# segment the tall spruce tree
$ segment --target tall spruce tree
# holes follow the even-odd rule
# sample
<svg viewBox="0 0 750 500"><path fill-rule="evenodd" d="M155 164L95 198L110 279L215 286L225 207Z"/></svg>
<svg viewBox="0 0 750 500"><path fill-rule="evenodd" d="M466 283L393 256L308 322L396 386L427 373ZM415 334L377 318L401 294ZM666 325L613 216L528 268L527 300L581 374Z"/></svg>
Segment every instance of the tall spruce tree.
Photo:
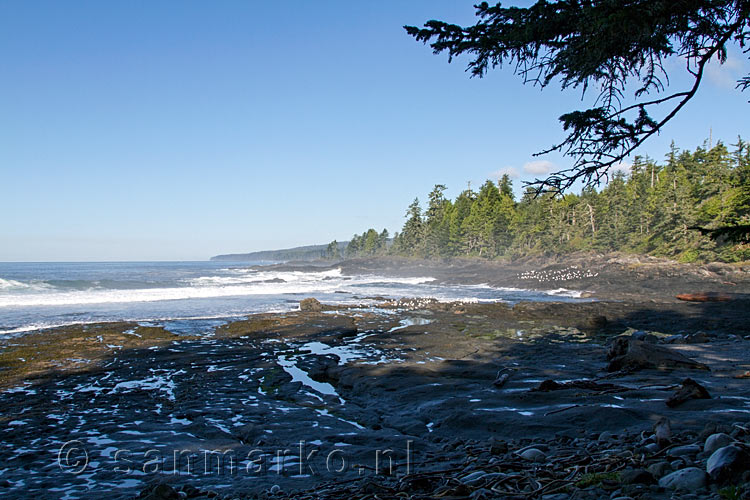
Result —
<svg viewBox="0 0 750 500"><path fill-rule="evenodd" d="M428 207L423 214L417 198L409 207L402 232L396 233L390 252L421 257L473 256L487 258L594 250L603 252L616 251L645 253L676 258L685 261L716 259L734 261L750 258L750 242L743 231L731 232L727 228L750 227L750 149L740 137L731 151L721 143L696 148L693 152L680 150L673 144L662 165L649 158L636 157L630 169L613 174L608 184L598 191L593 185L584 186L579 194L568 193L565 197L556 197L549 193L540 195L528 186L519 202L514 201L510 178L501 179L496 185L488 180L477 193L469 189L463 191L453 201L444 197L445 186L437 184L428 197ZM382 254L386 251L387 232L378 233L372 228L361 235L355 235L347 248L347 256Z"/></svg>

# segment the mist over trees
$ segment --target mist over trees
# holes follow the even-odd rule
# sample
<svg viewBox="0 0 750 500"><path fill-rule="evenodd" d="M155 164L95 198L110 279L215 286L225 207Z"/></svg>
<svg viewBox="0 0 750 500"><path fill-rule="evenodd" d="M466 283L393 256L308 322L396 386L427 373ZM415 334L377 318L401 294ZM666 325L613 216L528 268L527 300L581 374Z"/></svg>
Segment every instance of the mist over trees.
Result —
<svg viewBox="0 0 750 500"><path fill-rule="evenodd" d="M615 172L606 186L599 190L590 185L583 188L580 193L560 197L549 193L538 195L534 187L528 187L519 200L514 199L511 180L506 174L496 183L489 180L476 191L467 188L452 200L443 196L447 186L437 184L428 195L424 209L417 198L406 209L406 222L389 247L387 230L380 233L372 229L354 237L348 245L345 254L347 258L388 254L426 258L471 257L490 258L569 253L579 251L620 251L668 257L687 262L707 260L737 261L750 259L750 242L745 231L736 239L711 233L714 228L750 225L750 146L740 138L729 148L720 142L713 146L706 144L692 152L678 149L673 145L663 162L659 163L647 157L636 157L629 173Z"/></svg>

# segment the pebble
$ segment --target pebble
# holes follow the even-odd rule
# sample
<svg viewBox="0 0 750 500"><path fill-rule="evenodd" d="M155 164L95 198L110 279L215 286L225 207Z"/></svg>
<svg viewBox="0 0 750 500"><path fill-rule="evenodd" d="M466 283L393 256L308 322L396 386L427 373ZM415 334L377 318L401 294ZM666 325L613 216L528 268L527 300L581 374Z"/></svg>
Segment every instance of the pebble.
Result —
<svg viewBox="0 0 750 500"><path fill-rule="evenodd" d="M668 452L668 456L673 457L677 457L694 456L698 454L701 450L701 446L695 444L688 445L678 446L669 450Z"/></svg>
<svg viewBox="0 0 750 500"><path fill-rule="evenodd" d="M707 474L702 470L695 467L689 467L671 473L661 478L658 483L661 488L689 491L693 491L705 487L707 483Z"/></svg>
<svg viewBox="0 0 750 500"><path fill-rule="evenodd" d="M659 479L673 471L672 465L668 462L662 461L650 465L647 469L650 474L657 479Z"/></svg>
<svg viewBox="0 0 750 500"><path fill-rule="evenodd" d="M494 493L490 490L482 488L474 491L470 497L473 500L489 500L495 498Z"/></svg>
<svg viewBox="0 0 750 500"><path fill-rule="evenodd" d="M604 442L613 441L615 437L614 434L608 431L604 431L599 435L598 440L600 442Z"/></svg>
<svg viewBox="0 0 750 500"><path fill-rule="evenodd" d="M459 480L463 483L472 486L476 485L482 482L487 474L486 472L482 471L478 471L470 474L460 479Z"/></svg>
<svg viewBox="0 0 750 500"><path fill-rule="evenodd" d="M685 461L686 460L680 459L676 459L678 460L674 460L670 463L673 470L679 470L688 466Z"/></svg>
<svg viewBox="0 0 750 500"><path fill-rule="evenodd" d="M662 448L656 443L649 443L643 448L647 451L652 454L656 453Z"/></svg>
<svg viewBox="0 0 750 500"><path fill-rule="evenodd" d="M710 436L706 439L703 451L708 454L712 454L713 453L720 448L730 445L734 441L732 437L724 433L717 433Z"/></svg>
<svg viewBox="0 0 750 500"><path fill-rule="evenodd" d="M654 483L654 478L651 473L644 469L632 469L630 470L626 470L621 473L620 478L621 482L625 484L650 484Z"/></svg>
<svg viewBox="0 0 750 500"><path fill-rule="evenodd" d="M477 486L485 482L492 481L506 477L507 477L507 474L497 472L493 473L489 473L482 471L477 471L466 476L459 480L469 486Z"/></svg>
<svg viewBox="0 0 750 500"><path fill-rule="evenodd" d="M499 455L507 453L508 449L508 446L506 442L501 440L493 439L490 445L490 450L489 450L492 455Z"/></svg>
<svg viewBox="0 0 750 500"><path fill-rule="evenodd" d="M526 460L536 462L543 462L546 458L546 454L538 449L536 448L530 448L520 453L520 457Z"/></svg>

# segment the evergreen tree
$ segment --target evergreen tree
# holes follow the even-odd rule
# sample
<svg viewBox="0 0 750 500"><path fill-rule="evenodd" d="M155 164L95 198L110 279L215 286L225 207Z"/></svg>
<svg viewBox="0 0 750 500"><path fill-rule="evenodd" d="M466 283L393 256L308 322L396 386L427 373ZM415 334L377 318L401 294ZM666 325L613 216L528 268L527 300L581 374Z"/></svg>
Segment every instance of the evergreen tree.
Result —
<svg viewBox="0 0 750 500"><path fill-rule="evenodd" d="M449 237L448 242L448 253L454 256L467 254L469 250L469 246L466 240L466 230L464 222L469 217L473 203L476 195L470 190L464 190L456 199L450 213L450 218L448 222Z"/></svg>
<svg viewBox="0 0 750 500"><path fill-rule="evenodd" d="M401 232L399 242L399 246L398 250L403 253L411 255L421 256L423 248L423 221L422 212L418 198L416 198L409 207L406 213L406 222Z"/></svg>
<svg viewBox="0 0 750 500"><path fill-rule="evenodd" d="M445 185L437 184L428 196L428 207L426 211L424 223L424 252L426 257L436 257L445 255L449 234L449 227L446 221L446 208L449 202L445 198L443 194L446 189Z"/></svg>
<svg viewBox="0 0 750 500"><path fill-rule="evenodd" d="M382 254L386 252L388 243L389 233L385 227L378 236L378 253Z"/></svg>
<svg viewBox="0 0 750 500"><path fill-rule="evenodd" d="M338 241L334 240L328 244L325 254L326 259L333 260L337 260L341 258Z"/></svg>
<svg viewBox="0 0 750 500"><path fill-rule="evenodd" d="M506 254L512 244L513 236L513 225L516 218L516 206L512 189L512 183L507 174L501 178L499 189L500 198L497 213L496 236L496 245L498 255Z"/></svg>
<svg viewBox="0 0 750 500"><path fill-rule="evenodd" d="M503 174L503 176L499 179L498 184L499 191L501 196L506 196L513 200L512 182L508 174Z"/></svg>
<svg viewBox="0 0 750 500"><path fill-rule="evenodd" d="M355 234L347 245L345 252L347 258L353 258L358 256L360 252L361 246L361 241L360 236Z"/></svg>
<svg viewBox="0 0 750 500"><path fill-rule="evenodd" d="M368 256L372 256L378 253L380 246L380 240L379 235L375 229L370 229L364 233L361 238L363 242L361 251L362 255Z"/></svg>
<svg viewBox="0 0 750 500"><path fill-rule="evenodd" d="M750 245L745 228L750 228L750 148L741 138L731 152L720 142L713 146L708 144L693 151L680 151L673 143L663 165L645 157L636 157L628 174L616 171L601 192L590 185L584 186L580 193L557 197L549 193L539 196L535 189L528 187L518 203L514 200L511 181L506 175L496 184L487 180L477 193L469 189L463 191L452 201L444 197L445 185L436 185L430 194L427 209L423 215L417 198L409 207L402 232L396 234L390 251L398 254L423 257L473 256L487 258L570 252L584 250L637 252L671 257L686 261L716 259L734 261L750 258ZM380 254L386 251L387 231L378 234L372 229L354 237L347 247L347 256Z"/></svg>

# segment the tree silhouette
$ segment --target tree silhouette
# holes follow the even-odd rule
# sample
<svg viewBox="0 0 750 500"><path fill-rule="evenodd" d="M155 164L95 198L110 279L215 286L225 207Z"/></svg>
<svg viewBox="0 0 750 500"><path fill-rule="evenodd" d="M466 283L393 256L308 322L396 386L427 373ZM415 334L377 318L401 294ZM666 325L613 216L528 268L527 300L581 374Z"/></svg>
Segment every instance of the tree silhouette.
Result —
<svg viewBox="0 0 750 500"><path fill-rule="evenodd" d="M466 69L474 76L482 77L489 69L508 64L527 82L544 88L559 79L562 88L596 89L597 95L591 108L572 111L559 117L567 134L565 140L537 154L560 151L574 159L573 167L528 183L538 194L542 192L562 193L579 180L590 186L608 178L608 169L620 162L661 129L694 97L702 81L706 64L714 58L722 63L726 60L728 43L737 43L747 54L750 50L745 44L750 38L750 0L562 0L554 2L540 0L529 8L490 6L486 1L475 6L479 21L472 26L464 27L436 20L428 21L423 28L405 26L406 31L417 40L430 44L435 53L447 52L450 60L465 53L473 56ZM681 57L691 81L687 88L671 92L665 62L670 57ZM743 90L750 87L750 75L738 80L737 87Z"/></svg>

